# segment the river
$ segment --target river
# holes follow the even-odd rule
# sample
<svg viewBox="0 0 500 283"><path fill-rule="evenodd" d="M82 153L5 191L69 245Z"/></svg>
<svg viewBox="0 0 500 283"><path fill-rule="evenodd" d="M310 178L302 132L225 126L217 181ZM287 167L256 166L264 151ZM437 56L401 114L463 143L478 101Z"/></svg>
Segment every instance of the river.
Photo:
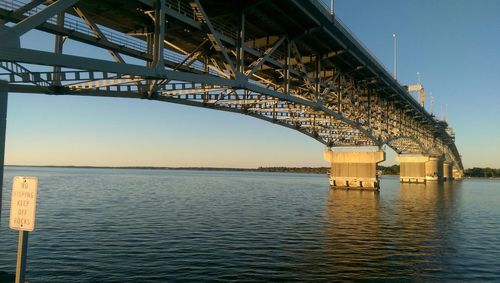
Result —
<svg viewBox="0 0 500 283"><path fill-rule="evenodd" d="M356 280L381 281L500 281L500 180L465 180L448 183L421 185L400 184L398 177L382 177L380 192L329 190L327 175L209 171L6 167L0 233L0 272L14 273L17 247L17 231L8 229L8 212L13 175L39 176L39 184L36 230L29 235L27 278L31 282L164 282L236 281L347 281Z"/></svg>

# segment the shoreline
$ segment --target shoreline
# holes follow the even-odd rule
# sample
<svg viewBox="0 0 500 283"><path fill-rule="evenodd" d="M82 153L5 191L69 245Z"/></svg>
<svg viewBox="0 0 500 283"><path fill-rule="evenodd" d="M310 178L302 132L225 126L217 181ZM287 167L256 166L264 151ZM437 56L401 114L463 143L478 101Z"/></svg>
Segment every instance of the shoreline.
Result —
<svg viewBox="0 0 500 283"><path fill-rule="evenodd" d="M288 173L305 174L328 174L329 167L269 167L247 168L210 167L173 167L151 166L88 166L66 165L5 165L5 167L14 167L49 168L85 169L113 169L146 170L175 170L198 171L217 171L240 172ZM500 177L471 177L467 176L463 179L477 179L500 180ZM399 174L381 174L381 176L399 176ZM384 168L390 168L389 166Z"/></svg>
<svg viewBox="0 0 500 283"><path fill-rule="evenodd" d="M307 173L326 174L329 167L269 167L247 168L218 167L173 167L151 166L85 166L63 165L5 165L5 167L20 167L43 168L57 168L80 169L119 169L142 170L180 170L203 171L227 171L250 172L267 172L274 173L272 172L293 173Z"/></svg>

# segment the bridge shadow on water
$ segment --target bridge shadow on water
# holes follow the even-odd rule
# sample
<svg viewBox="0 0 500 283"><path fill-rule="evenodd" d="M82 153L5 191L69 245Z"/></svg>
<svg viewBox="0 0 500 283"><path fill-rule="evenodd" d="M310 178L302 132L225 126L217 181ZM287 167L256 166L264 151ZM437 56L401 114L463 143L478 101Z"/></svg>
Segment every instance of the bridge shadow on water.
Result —
<svg viewBox="0 0 500 283"><path fill-rule="evenodd" d="M324 250L328 261L325 266L330 274L335 274L338 279L356 279L363 278L369 280L431 280L449 277L452 271L449 267L454 260L455 240L449 236L455 233L457 196L460 192L460 183L400 184L393 182L393 187L382 188L383 192L329 190L326 204L325 244Z"/></svg>

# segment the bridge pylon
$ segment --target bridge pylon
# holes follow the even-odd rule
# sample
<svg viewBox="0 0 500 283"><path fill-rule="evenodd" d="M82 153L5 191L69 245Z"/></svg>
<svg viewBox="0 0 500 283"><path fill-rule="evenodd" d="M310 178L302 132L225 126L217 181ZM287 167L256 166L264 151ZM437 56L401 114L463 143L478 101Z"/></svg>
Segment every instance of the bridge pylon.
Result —
<svg viewBox="0 0 500 283"><path fill-rule="evenodd" d="M330 178L329 176L330 186L333 189L349 189L372 190L379 190L379 182L377 172L377 164L385 160L385 152L379 148L375 151L364 151L359 148L342 148L333 150L327 148L324 153L324 160L331 162Z"/></svg>
<svg viewBox="0 0 500 283"><path fill-rule="evenodd" d="M464 173L458 166L454 165L452 167L452 175L454 180L458 180L463 179L464 175Z"/></svg>
<svg viewBox="0 0 500 283"><path fill-rule="evenodd" d="M400 182L419 183L425 183L429 181L439 181L443 180L443 168L444 168L442 156L437 156L417 154L400 154L396 157L400 163Z"/></svg>
<svg viewBox="0 0 500 283"><path fill-rule="evenodd" d="M446 181L452 181L453 179L453 163L445 160L443 163L443 180Z"/></svg>

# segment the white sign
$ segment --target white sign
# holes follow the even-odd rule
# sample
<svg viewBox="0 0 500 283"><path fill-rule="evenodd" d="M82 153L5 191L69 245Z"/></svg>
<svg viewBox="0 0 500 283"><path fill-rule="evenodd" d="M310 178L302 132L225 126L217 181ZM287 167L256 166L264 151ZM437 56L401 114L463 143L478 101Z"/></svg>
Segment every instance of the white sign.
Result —
<svg viewBox="0 0 500 283"><path fill-rule="evenodd" d="M27 231L33 231L35 227L36 202L37 198L38 177L16 176L13 180L11 200L10 215L9 227L14 230Z"/></svg>

